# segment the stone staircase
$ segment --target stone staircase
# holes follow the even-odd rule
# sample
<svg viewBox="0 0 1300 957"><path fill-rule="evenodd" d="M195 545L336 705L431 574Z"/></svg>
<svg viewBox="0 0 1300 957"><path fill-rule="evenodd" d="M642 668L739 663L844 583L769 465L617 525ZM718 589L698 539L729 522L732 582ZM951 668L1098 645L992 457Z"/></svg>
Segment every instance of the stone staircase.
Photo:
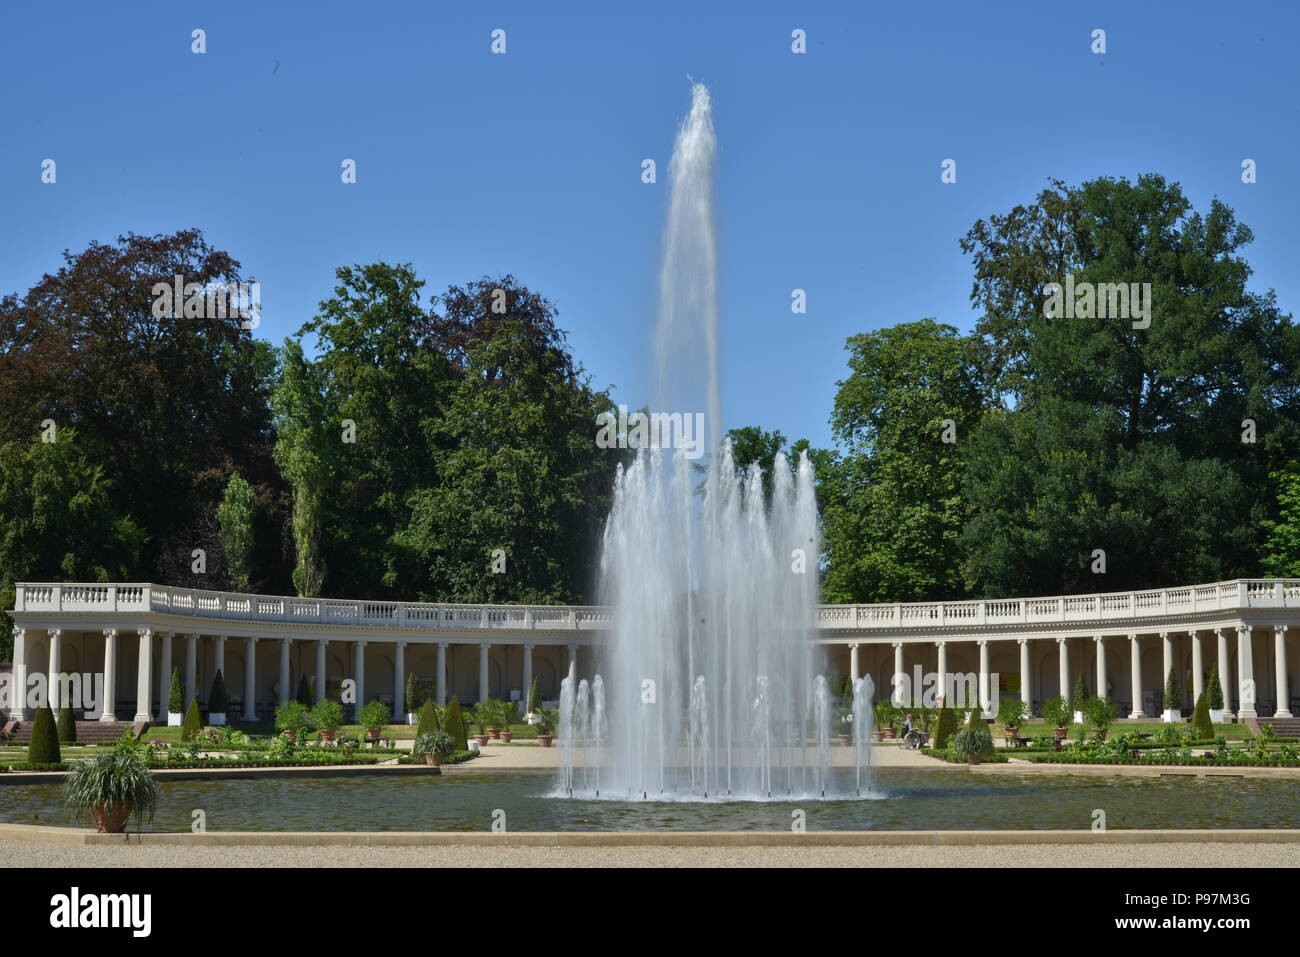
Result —
<svg viewBox="0 0 1300 957"><path fill-rule="evenodd" d="M1300 718L1275 718L1269 717L1256 719L1249 723L1258 731L1258 726L1264 724L1272 725L1274 731L1279 737L1300 738Z"/></svg>
<svg viewBox="0 0 1300 957"><path fill-rule="evenodd" d="M79 720L75 722L78 744L92 744L115 741L120 738L126 729L135 729L137 738L148 725L138 728L130 722L119 721L109 722ZM18 723L12 740L16 742L29 742L31 732L31 720ZM4 726L8 729L8 723Z"/></svg>

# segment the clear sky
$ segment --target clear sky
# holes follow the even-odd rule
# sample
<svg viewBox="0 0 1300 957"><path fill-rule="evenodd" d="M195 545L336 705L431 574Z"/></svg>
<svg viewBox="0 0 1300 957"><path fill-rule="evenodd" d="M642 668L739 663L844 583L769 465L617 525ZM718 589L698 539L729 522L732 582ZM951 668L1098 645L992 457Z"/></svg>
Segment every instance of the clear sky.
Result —
<svg viewBox="0 0 1300 957"><path fill-rule="evenodd" d="M1219 196L1254 230L1255 288L1275 288L1289 313L1300 295L1295 259L1300 230L1300 57L1295 56L1296 4L1259 2L792 3L446 2L83 2L7 5L0 15L0 292L21 291L59 263L60 252L127 232L158 233L196 226L262 284L262 336L277 342L294 332L331 290L335 266L381 260L413 263L429 291L504 271L556 302L573 350L598 384L634 407L649 400L658 265L673 131L690 106L688 74L711 87L717 125L723 401L727 427L756 424L827 445L835 382L845 374L845 337L927 315L969 329L971 269L957 242L976 219L1031 199L1048 180L1158 172L1181 183L1198 209ZM641 183L642 159L658 161L658 184ZM792 289L807 290L808 314L791 313ZM808 53L791 53L791 30L807 31ZM1244 158L1258 162L1258 183L1240 182ZM339 181L344 158L357 161L357 184ZM206 30L207 53L191 53L191 30ZM506 54L492 55L490 32L506 30ZM940 182L942 160L957 161L957 183ZM41 183L41 162L57 161L57 184ZM1096 28L1106 30L1106 54L1090 51Z"/></svg>

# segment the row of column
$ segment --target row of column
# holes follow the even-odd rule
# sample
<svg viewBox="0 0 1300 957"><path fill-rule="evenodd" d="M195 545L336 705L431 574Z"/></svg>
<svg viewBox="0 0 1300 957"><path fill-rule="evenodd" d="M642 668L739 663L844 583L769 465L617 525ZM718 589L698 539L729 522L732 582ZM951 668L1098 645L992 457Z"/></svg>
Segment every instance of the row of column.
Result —
<svg viewBox="0 0 1300 957"><path fill-rule="evenodd" d="M1237 667L1240 711L1238 717L1256 718L1251 628L1241 625L1237 627ZM1290 718L1286 644L1287 625L1274 625L1277 702L1274 718ZM1132 705L1130 718L1147 718L1141 699L1141 635L1130 632ZM1225 629L1213 629L1217 640L1218 669L1223 693L1225 717L1231 717L1233 697L1229 680L1230 651ZM1204 690L1204 656L1200 631L1190 631L1192 646L1192 700L1197 700ZM1027 708L1031 705L1031 665L1029 647L1030 638L1017 638L1020 649L1020 696ZM977 639L979 650L979 701L987 713L990 709L988 639ZM1092 637L1096 645L1096 687L1103 695L1107 684L1106 636L1098 635ZM1071 693L1068 638L1056 638L1059 652L1059 686L1063 695ZM1163 663L1160 687L1173 666L1173 632L1161 632ZM905 675L904 642L894 642L894 674ZM850 643L850 671L853 682L860 676L859 643ZM938 674L947 675L947 641L936 641Z"/></svg>
<svg viewBox="0 0 1300 957"><path fill-rule="evenodd" d="M290 641L315 640L316 701L324 700L326 684L326 647L330 638L304 639L280 638L279 643L279 689L277 705L292 699L290 684ZM155 633L151 628L138 630L137 707L135 722L152 722L152 645ZM104 634L104 699L98 720L106 722L115 721L116 690L119 630L106 627ZM257 637L245 637L243 721L255 721L257 716L255 694ZM51 677L60 674L62 630L53 628L49 631L48 682L51 708L59 709L59 682ZM172 640L177 633L158 633L162 640L159 664L160 707L165 712L172 671ZM404 713L405 671L404 654L408 641L395 641L393 711L396 716ZM187 698L197 694L198 633L186 634L185 683ZM365 640L355 639L353 643L353 678L357 703L365 702ZM446 657L448 642L438 642L436 660L436 699L441 706L447 702ZM485 643L479 646L479 701L489 698L489 652L492 645ZM26 674L26 630L15 628L13 664L16 675ZM523 647L523 686L525 697L532 685L534 643L525 643ZM225 671L224 654L227 635L215 635L214 640L214 671ZM576 681L578 644L568 643L568 676Z"/></svg>

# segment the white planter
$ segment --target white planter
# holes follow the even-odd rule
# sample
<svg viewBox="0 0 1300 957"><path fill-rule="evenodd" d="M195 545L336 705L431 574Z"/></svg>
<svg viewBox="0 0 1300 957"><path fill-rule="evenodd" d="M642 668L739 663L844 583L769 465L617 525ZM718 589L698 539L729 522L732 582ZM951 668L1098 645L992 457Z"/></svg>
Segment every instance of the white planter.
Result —
<svg viewBox="0 0 1300 957"><path fill-rule="evenodd" d="M179 727L183 725L183 714L179 712L168 712L167 717L167 726L172 727Z"/></svg>
<svg viewBox="0 0 1300 957"><path fill-rule="evenodd" d="M478 741L471 739L468 743L468 749L472 752L478 753L480 750L480 746Z"/></svg>
<svg viewBox="0 0 1300 957"><path fill-rule="evenodd" d="M1075 710L1074 713L1073 722L1076 724L1085 724L1085 717L1082 711Z"/></svg>
<svg viewBox="0 0 1300 957"><path fill-rule="evenodd" d="M1162 714L1162 719L1164 723L1182 723L1181 712L1179 709L1167 709Z"/></svg>
<svg viewBox="0 0 1300 957"><path fill-rule="evenodd" d="M419 721L419 715L415 712L407 712L406 716L408 725L418 725Z"/></svg>
<svg viewBox="0 0 1300 957"><path fill-rule="evenodd" d="M1212 723L1217 724L1224 723L1224 709L1209 709L1209 715Z"/></svg>
<svg viewBox="0 0 1300 957"><path fill-rule="evenodd" d="M221 727L226 725L227 721L227 716L223 713L209 713L208 725L215 727Z"/></svg>

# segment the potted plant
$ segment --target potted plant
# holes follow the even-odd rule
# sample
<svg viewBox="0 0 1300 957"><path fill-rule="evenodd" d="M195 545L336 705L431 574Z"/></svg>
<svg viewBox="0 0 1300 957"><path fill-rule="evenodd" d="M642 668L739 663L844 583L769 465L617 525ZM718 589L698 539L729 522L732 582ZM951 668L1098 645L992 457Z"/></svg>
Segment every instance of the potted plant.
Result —
<svg viewBox="0 0 1300 957"><path fill-rule="evenodd" d="M424 700L424 692L413 672L407 676L405 687L405 702L407 725L417 725L419 721L419 713Z"/></svg>
<svg viewBox="0 0 1300 957"><path fill-rule="evenodd" d="M1054 728L1054 737L1058 740L1064 739L1068 732L1072 709L1069 702L1063 697L1054 697L1043 703L1042 714L1045 721Z"/></svg>
<svg viewBox="0 0 1300 957"><path fill-rule="evenodd" d="M306 738L312 728L309 710L294 698L277 707L275 713L275 727L290 741L296 743Z"/></svg>
<svg viewBox="0 0 1300 957"><path fill-rule="evenodd" d="M504 743L511 743L513 735L510 729L512 724L517 720L518 714L516 702L510 701L501 701L499 705L499 715L501 722L500 740Z"/></svg>
<svg viewBox="0 0 1300 957"><path fill-rule="evenodd" d="M388 706L377 700L371 700L360 709L357 715L357 722L366 733L366 740L373 742L379 739L384 728L391 721L391 711Z"/></svg>
<svg viewBox="0 0 1300 957"><path fill-rule="evenodd" d="M171 677L171 681L168 696L168 708L167 723L169 727L181 727L183 722L183 711L184 705L179 673L178 669L174 668Z"/></svg>
<svg viewBox="0 0 1300 957"><path fill-rule="evenodd" d="M332 743L343 722L343 711L341 703L327 699L323 699L314 705L310 712L309 718L311 725L315 727L323 743Z"/></svg>
<svg viewBox="0 0 1300 957"><path fill-rule="evenodd" d="M541 709L538 679L534 677L529 690L523 720L530 725L537 725L540 716L539 713Z"/></svg>
<svg viewBox="0 0 1300 957"><path fill-rule="evenodd" d="M1001 700L998 711L998 720L1003 726L1006 737L1010 740L1018 738L1022 722L1028 717L1028 708L1021 699L1008 697Z"/></svg>
<svg viewBox="0 0 1300 957"><path fill-rule="evenodd" d="M1117 712L1115 703L1112 699L1104 697L1095 697L1089 699L1086 705L1086 716L1094 727L1098 738L1104 741L1106 737L1109 726L1113 721Z"/></svg>
<svg viewBox="0 0 1300 957"><path fill-rule="evenodd" d="M120 742L111 750L103 751L92 758L75 762L63 785L66 805L78 813L89 811L99 833L122 833L129 818L134 815L138 827L152 818L157 804L158 794L153 774L139 756L135 744Z"/></svg>
<svg viewBox="0 0 1300 957"><path fill-rule="evenodd" d="M552 747L556 718L554 709L547 709L539 707L535 713L537 717L536 726L538 733L537 738L539 746L545 748Z"/></svg>
<svg viewBox="0 0 1300 957"><path fill-rule="evenodd" d="M898 709L889 700L882 700L875 705L874 709L877 727L881 729L884 739L889 740L896 738L897 732Z"/></svg>
<svg viewBox="0 0 1300 957"><path fill-rule="evenodd" d="M1212 724L1222 724L1225 719L1225 714L1223 692L1217 665L1210 670L1204 694L1207 698L1209 718Z"/></svg>
<svg viewBox="0 0 1300 957"><path fill-rule="evenodd" d="M1171 666L1166 679L1163 698L1164 709L1162 719L1166 723L1181 723L1181 691L1175 671Z"/></svg>
<svg viewBox="0 0 1300 957"><path fill-rule="evenodd" d="M1073 716L1073 723L1084 724L1089 696L1084 676L1081 671L1077 677L1072 700Z"/></svg>
<svg viewBox="0 0 1300 957"><path fill-rule="evenodd" d="M480 732L485 732L491 740L500 740L502 721L501 702L494 699L489 699L479 704L478 708L482 711L483 721L487 727L480 727Z"/></svg>
<svg viewBox="0 0 1300 957"><path fill-rule="evenodd" d="M412 749L413 755L424 755L427 764L431 766L437 766L454 751L454 743L450 735L443 731L427 731L417 736Z"/></svg>
<svg viewBox="0 0 1300 957"><path fill-rule="evenodd" d="M970 764L979 764L983 756L992 753L994 748L992 736L986 727L975 726L958 732L952 736L949 747L957 757L965 760Z"/></svg>
<svg viewBox="0 0 1300 957"><path fill-rule="evenodd" d="M226 725L228 705L229 701L222 672L219 668L214 675L208 699L208 725L215 727L222 727Z"/></svg>

